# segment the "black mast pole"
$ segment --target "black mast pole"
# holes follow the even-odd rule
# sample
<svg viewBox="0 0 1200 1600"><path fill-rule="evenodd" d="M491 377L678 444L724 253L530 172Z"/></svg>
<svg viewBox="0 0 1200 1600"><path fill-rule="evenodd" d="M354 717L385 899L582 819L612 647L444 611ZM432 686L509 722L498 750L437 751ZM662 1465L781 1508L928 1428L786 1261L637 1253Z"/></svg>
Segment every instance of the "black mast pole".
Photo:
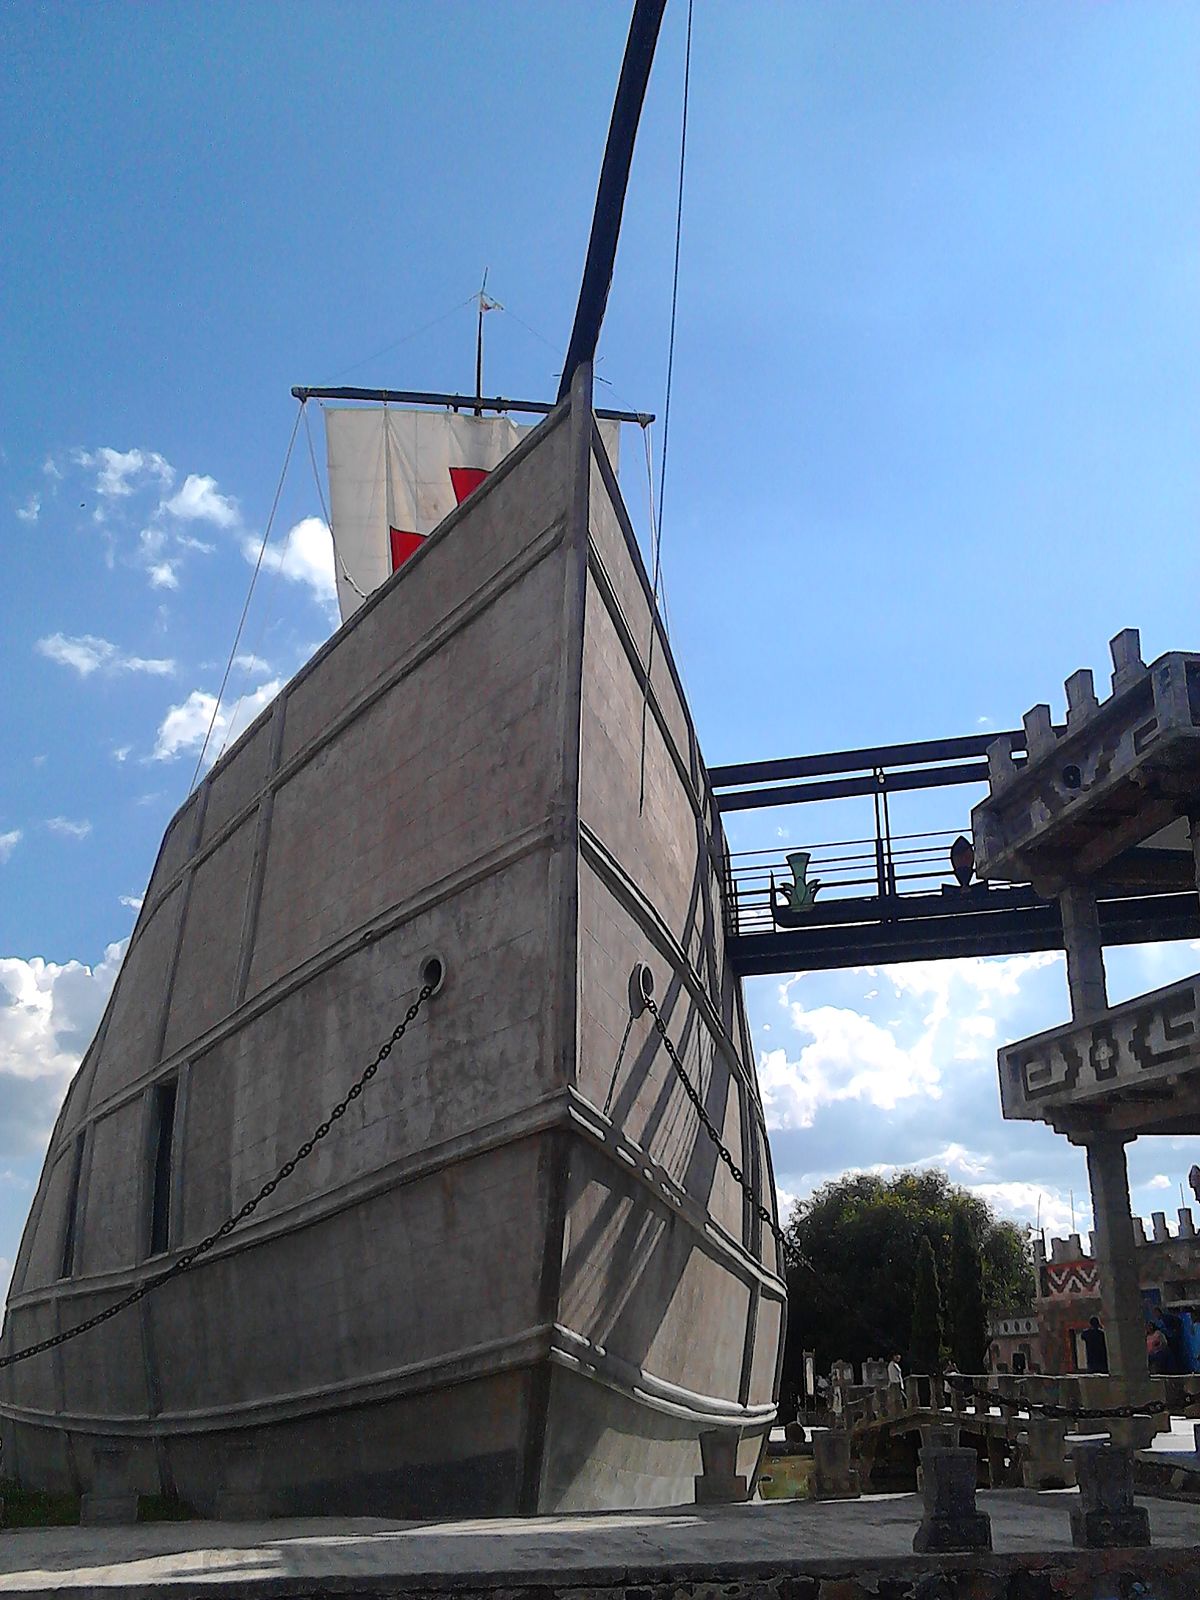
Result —
<svg viewBox="0 0 1200 1600"><path fill-rule="evenodd" d="M558 392L559 402L569 394L576 369L594 357L609 293L635 139L666 0L635 0L597 191L593 220L576 314Z"/></svg>

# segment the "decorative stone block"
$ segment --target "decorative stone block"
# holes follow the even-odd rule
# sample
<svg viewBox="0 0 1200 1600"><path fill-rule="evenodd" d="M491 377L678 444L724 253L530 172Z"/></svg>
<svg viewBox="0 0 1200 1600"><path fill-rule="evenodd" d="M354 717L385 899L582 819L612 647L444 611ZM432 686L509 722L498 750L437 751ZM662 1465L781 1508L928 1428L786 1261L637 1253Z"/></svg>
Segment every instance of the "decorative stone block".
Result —
<svg viewBox="0 0 1200 1600"><path fill-rule="evenodd" d="M1148 1546L1151 1542L1147 1510L1134 1504L1132 1451L1105 1443L1087 1442L1077 1446L1073 1452L1080 1493L1080 1503L1070 1514L1072 1541L1077 1548L1114 1548Z"/></svg>
<svg viewBox="0 0 1200 1600"><path fill-rule="evenodd" d="M975 1499L978 1459L974 1450L936 1446L921 1451L923 1518L913 1539L913 1551L920 1553L943 1553L961 1551L988 1550L992 1548L990 1517L978 1510Z"/></svg>
<svg viewBox="0 0 1200 1600"><path fill-rule="evenodd" d="M1017 1434L1017 1442L1020 1448L1020 1461L1022 1484L1027 1489L1073 1488L1075 1481L1074 1463L1067 1458L1065 1441L1067 1426L1065 1422L1031 1418L1024 1431Z"/></svg>
<svg viewBox="0 0 1200 1600"><path fill-rule="evenodd" d="M814 1464L809 1487L810 1498L818 1500L856 1498L861 1494L859 1475L851 1464L851 1442L849 1434L842 1430L813 1433Z"/></svg>
<svg viewBox="0 0 1200 1600"><path fill-rule="evenodd" d="M740 1440L740 1429L714 1429L701 1432L699 1436L703 1471L694 1478L695 1504L736 1503L748 1499L750 1490L746 1476L737 1473L737 1451Z"/></svg>

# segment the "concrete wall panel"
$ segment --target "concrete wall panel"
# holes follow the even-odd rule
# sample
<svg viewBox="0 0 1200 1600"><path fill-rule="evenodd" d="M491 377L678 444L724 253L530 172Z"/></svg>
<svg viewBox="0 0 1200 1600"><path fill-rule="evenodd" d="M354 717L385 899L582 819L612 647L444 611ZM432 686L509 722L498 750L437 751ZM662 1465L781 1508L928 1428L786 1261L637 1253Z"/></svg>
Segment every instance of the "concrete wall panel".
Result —
<svg viewBox="0 0 1200 1600"><path fill-rule="evenodd" d="M148 1219L143 1213L143 1187L148 1175L149 1154L147 1146L144 1096L139 1096L93 1122L91 1133L92 1143L90 1181L82 1197L83 1208L77 1233L76 1256L83 1273L89 1274L134 1266L146 1256L149 1234Z"/></svg>
<svg viewBox="0 0 1200 1600"><path fill-rule="evenodd" d="M121 969L111 1003L110 1020L92 1086L89 1105L93 1108L149 1073L157 1063L159 1035L166 993L172 966L184 898L183 887L176 887L164 900L131 945Z"/></svg>
<svg viewBox="0 0 1200 1600"><path fill-rule="evenodd" d="M462 867L550 814L556 779L557 608L563 582L560 562L550 557L452 638L444 649L395 685L282 786L276 799L250 987L252 994L364 921Z"/></svg>
<svg viewBox="0 0 1200 1600"><path fill-rule="evenodd" d="M68 1147L49 1170L45 1179L46 1189L38 1226L30 1238L24 1277L21 1287L27 1291L54 1283L60 1277L72 1163L71 1151Z"/></svg>
<svg viewBox="0 0 1200 1600"><path fill-rule="evenodd" d="M203 845L209 843L231 819L251 803L266 783L269 770L272 733L272 714L269 706L237 744L230 760L223 761L214 768L205 810L203 829Z"/></svg>
<svg viewBox="0 0 1200 1600"><path fill-rule="evenodd" d="M372 1057L416 995L424 956L437 949L447 965L446 987L422 1013L368 1088L311 1158L260 1212L263 1216L510 1117L534 1105L555 1086L555 1063L546 1038L545 997L550 963L546 922L546 849L526 855L348 955L288 994L193 1063L183 1153L183 1239L197 1238L216 1226L287 1159Z"/></svg>
<svg viewBox="0 0 1200 1600"><path fill-rule="evenodd" d="M445 1369L483 1343L515 1340L535 1324L546 1199L539 1177L538 1140L528 1139L438 1171L329 1216L325 1220L214 1261L157 1298L151 1309L164 1416L170 1418L258 1401L303 1410L305 1394L336 1388L353 1401L356 1386L385 1379L405 1368L434 1363L429 1380L444 1384L457 1374Z"/></svg>
<svg viewBox="0 0 1200 1600"><path fill-rule="evenodd" d="M202 858L193 877L166 1030L164 1053L169 1056L224 1018L233 1008L243 914L255 842L255 820L252 815L212 853Z"/></svg>
<svg viewBox="0 0 1200 1600"><path fill-rule="evenodd" d="M389 592L379 595L337 636L329 653L318 658L291 688L283 752L285 762L317 736L373 682L409 652L457 606L478 594L565 514L569 431L558 419L549 425L535 459L524 453L501 473L494 474L403 569Z"/></svg>

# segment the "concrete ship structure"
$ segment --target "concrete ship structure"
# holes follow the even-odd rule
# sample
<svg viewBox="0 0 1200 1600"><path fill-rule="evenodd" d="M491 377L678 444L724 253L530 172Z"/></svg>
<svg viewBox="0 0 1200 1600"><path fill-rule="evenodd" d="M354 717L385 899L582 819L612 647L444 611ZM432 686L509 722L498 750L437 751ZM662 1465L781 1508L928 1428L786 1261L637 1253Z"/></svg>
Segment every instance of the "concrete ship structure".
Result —
<svg viewBox="0 0 1200 1600"><path fill-rule="evenodd" d="M2 1341L7 1353L101 1311L218 1226L292 1154L405 1013L433 956L445 981L361 1098L267 1202L195 1268L89 1333L0 1373L5 1472L31 1488L95 1491L115 1459L136 1491L176 1494L202 1512L516 1513L691 1502L703 1433L737 1441L737 1470L752 1473L774 1414L785 1302L775 1242L707 1138L646 1015L631 1017L630 971L646 962L668 1031L752 1190L774 1214L773 1180L739 983L723 954L723 834L672 657L592 412L586 367L565 400L310 661L192 795L168 828L112 1001L63 1105L15 1268ZM654 641L641 790L644 664Z"/></svg>

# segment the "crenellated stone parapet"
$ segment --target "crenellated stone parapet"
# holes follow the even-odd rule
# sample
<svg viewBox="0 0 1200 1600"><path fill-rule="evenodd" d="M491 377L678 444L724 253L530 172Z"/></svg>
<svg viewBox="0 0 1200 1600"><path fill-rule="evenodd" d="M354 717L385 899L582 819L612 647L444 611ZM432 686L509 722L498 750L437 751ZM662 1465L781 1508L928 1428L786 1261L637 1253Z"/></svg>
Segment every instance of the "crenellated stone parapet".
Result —
<svg viewBox="0 0 1200 1600"><path fill-rule="evenodd" d="M1083 668L1066 680L1066 724L1053 725L1049 705L1035 705L1023 717L1027 756L1018 762L1010 740L999 739L987 751L991 794L972 811L976 872L981 880L1031 881L1041 893L1057 893L1070 885L1088 881L1107 868L1119 883L1148 888L1179 878L1178 888L1192 883L1185 839L1164 858L1158 850L1140 860L1121 860L1127 851L1186 814L1190 798L1200 790L1200 654L1167 653L1148 666L1141 660L1139 632L1130 627L1111 640L1113 667L1110 695L1102 702L1096 695L1091 671Z"/></svg>

